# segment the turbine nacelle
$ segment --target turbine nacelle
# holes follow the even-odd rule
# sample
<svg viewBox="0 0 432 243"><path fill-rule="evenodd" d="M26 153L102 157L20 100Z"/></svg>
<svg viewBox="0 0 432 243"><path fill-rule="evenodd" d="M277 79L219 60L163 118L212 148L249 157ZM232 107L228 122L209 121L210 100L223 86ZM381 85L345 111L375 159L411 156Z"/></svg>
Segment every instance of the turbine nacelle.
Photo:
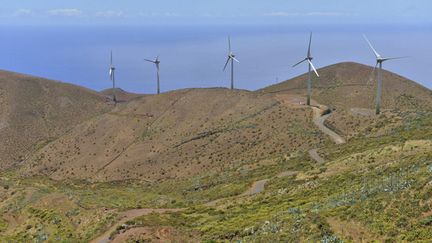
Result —
<svg viewBox="0 0 432 243"><path fill-rule="evenodd" d="M376 115L380 114L381 110L381 106L382 88L382 66L383 62L390 60L405 58L407 57L388 57L386 58L381 56L375 49L369 40L366 36L367 35L363 35L363 36L365 40L368 44L370 48L373 52L376 58L376 64L373 70L372 71L373 74L378 67L377 81L377 85L376 104Z"/></svg>
<svg viewBox="0 0 432 243"><path fill-rule="evenodd" d="M116 105L117 103L117 101L115 91L115 75L114 77L115 68L113 64L113 54L111 50L110 57L110 62L109 73L110 79L112 82L112 88L113 86L112 92L113 100Z"/></svg>
<svg viewBox="0 0 432 243"><path fill-rule="evenodd" d="M232 50L231 47L231 40L229 35L228 38L228 54L226 62L224 66L223 71L225 71L229 63L231 62L231 89L234 89L234 61L238 63L240 63L236 58L236 56Z"/></svg>
<svg viewBox="0 0 432 243"><path fill-rule="evenodd" d="M319 76L319 75L315 67L312 62L313 58L311 54L311 47L312 37L312 33L310 33L310 38L309 42L308 51L306 57L306 58L292 66L295 67L304 62L307 62L309 65L313 70L317 76L318 78Z"/></svg>
<svg viewBox="0 0 432 243"><path fill-rule="evenodd" d="M148 59L144 59L145 61L153 63L156 65L156 66L158 70L161 62L159 59L159 56L157 57L153 60Z"/></svg>
<svg viewBox="0 0 432 243"><path fill-rule="evenodd" d="M307 90L307 100L306 104L309 105L311 105L312 80L311 74L311 70L313 70L315 74L319 77L319 75L315 67L312 62L313 58L311 54L312 32L310 35L309 43L307 53L305 58L299 62L292 66L295 67L301 64L302 63L307 62L308 64L308 71Z"/></svg>

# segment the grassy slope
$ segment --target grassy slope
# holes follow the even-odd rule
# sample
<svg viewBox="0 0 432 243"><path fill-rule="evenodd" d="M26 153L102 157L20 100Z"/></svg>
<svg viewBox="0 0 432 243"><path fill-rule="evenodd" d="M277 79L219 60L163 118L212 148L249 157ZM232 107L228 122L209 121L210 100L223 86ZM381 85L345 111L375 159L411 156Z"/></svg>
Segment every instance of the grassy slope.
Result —
<svg viewBox="0 0 432 243"><path fill-rule="evenodd" d="M298 176L272 180L265 193L254 198L237 199L216 209L205 207L196 207L184 213L177 213L161 217L159 221L145 217L139 218L129 223L133 225L172 225L176 223L178 227L186 226L201 231L203 239L219 241L240 240L262 242L287 241L291 242L302 241L342 240L347 241L376 240L393 242L398 241L426 241L432 238L432 202L431 198L432 182L432 114L426 113L417 116L396 129L394 134L373 138L358 138L343 146L328 148L328 157L332 160L321 167L306 171Z"/></svg>
<svg viewBox="0 0 432 243"><path fill-rule="evenodd" d="M210 172L182 180L169 180L154 184L143 184L139 182L84 184L80 182L55 182L40 178L20 180L12 175L3 175L1 182L3 186L2 197L7 199L0 204L4 215L16 215L16 220L3 221L2 239L14 240L47 237L52 240L57 237L75 242L83 242L101 233L115 220L116 212L131 208L154 207L190 207L186 212L161 215L151 215L135 219L127 224L138 226L168 226L200 232L202 240L227 241L237 239L260 242L267 241L318 241L326 239L353 241L378 239L384 241L418 241L430 239L432 232L432 204L430 193L432 189L432 113L409 113L402 126L392 128L390 133L372 138L366 137L356 137L346 144L336 147L329 145L323 154L329 162L318 167L301 153L289 158L282 156L270 156L271 164L251 166L247 163L228 169L223 174ZM242 192L254 181L273 176L287 170L300 171L299 175L282 178L275 178L270 181L264 193L252 197L228 198ZM201 205L207 201L226 197L216 208ZM11 222L16 222L17 226L12 227Z"/></svg>

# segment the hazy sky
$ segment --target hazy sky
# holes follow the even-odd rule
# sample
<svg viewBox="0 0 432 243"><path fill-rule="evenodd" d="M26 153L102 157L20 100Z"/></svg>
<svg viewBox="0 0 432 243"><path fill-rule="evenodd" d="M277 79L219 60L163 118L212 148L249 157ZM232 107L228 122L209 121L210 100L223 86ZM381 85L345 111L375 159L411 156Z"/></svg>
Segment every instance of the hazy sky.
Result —
<svg viewBox="0 0 432 243"><path fill-rule="evenodd" d="M291 69L291 65L303 57L309 31L315 32L314 46L315 64L320 67L347 60L373 65L374 57L360 34L366 33L383 55L409 55L410 59L386 63L385 68L431 87L430 70L432 31L432 0L151 0L0 0L0 53L0 68L70 82L99 90L110 85L107 72L108 52L114 50L118 81L124 87L132 91L147 92L154 90L154 67L143 63L142 59L160 55L163 59L163 90L191 87L226 86L229 75L220 70L226 59L226 35L232 35L236 52L242 61L236 74L239 88L255 89L302 74L307 70L301 68Z"/></svg>
<svg viewBox="0 0 432 243"><path fill-rule="evenodd" d="M432 24L431 14L432 10L432 0L426 0L216 0L106 0L0 0L0 24L7 25L25 25L80 24L84 25L91 24L153 24L157 23L166 24L198 24L221 23L255 23L268 24L281 23L285 24L332 23L357 23L366 24L370 23L415 24Z"/></svg>

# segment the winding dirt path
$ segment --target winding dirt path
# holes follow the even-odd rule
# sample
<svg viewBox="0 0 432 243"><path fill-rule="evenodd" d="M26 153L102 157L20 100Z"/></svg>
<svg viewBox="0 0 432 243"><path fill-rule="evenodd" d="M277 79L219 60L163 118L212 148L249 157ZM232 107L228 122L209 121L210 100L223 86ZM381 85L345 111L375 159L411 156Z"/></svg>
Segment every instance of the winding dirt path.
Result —
<svg viewBox="0 0 432 243"><path fill-rule="evenodd" d="M313 149L309 151L308 152L310 157L315 160L318 164L322 164L326 161L318 154L318 150L320 149Z"/></svg>
<svg viewBox="0 0 432 243"><path fill-rule="evenodd" d="M91 241L91 243L107 243L111 241L109 237L111 233L115 231L118 227L124 224L128 221L141 216L147 215L153 213L162 213L173 212L177 212L185 210L186 209L135 209L127 211L121 213L121 220L107 230L105 233Z"/></svg>
<svg viewBox="0 0 432 243"><path fill-rule="evenodd" d="M345 139L343 138L335 132L328 128L324 123L327 118L332 114L331 112L325 115L323 115L321 114L325 111L324 110L317 107L312 107L312 108L314 112L314 123L322 132L326 134L337 144L342 144L346 143Z"/></svg>
<svg viewBox="0 0 432 243"><path fill-rule="evenodd" d="M312 107L314 114L314 120L313 118L314 123L323 133L327 135L337 144L342 144L346 143L345 139L343 138L338 134L329 128L324 124L326 119L332 114L331 111L327 110L327 108L323 108L323 106L319 105L316 107ZM319 164L321 164L325 163L325 161L318 153L319 147L308 151L310 157L314 160ZM325 111L329 112L328 114L322 115Z"/></svg>
<svg viewBox="0 0 432 243"><path fill-rule="evenodd" d="M332 114L331 111L327 114L323 115L325 111L329 111L327 107L319 104L316 101L312 100L310 106L313 110L313 121L316 126L325 134L329 136L336 144L342 144L346 143L345 139L340 136L340 135L333 131L324 124L326 119ZM293 107L305 107L305 98L301 96L292 94L278 94L274 97L280 102L286 106ZM316 148L308 151L310 157L319 164L326 162L323 158L319 156L318 152L319 148Z"/></svg>
<svg viewBox="0 0 432 243"><path fill-rule="evenodd" d="M265 186L269 180L270 179L265 179L263 180L257 181L253 183L251 187L245 192L242 194L240 195L243 196L249 196L258 194L265 190Z"/></svg>

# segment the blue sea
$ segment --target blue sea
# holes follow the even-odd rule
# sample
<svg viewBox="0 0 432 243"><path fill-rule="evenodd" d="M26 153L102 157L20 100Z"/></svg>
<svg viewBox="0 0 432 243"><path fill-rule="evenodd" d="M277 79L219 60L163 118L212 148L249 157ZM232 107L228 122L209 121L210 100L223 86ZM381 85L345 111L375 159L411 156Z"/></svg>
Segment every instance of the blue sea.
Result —
<svg viewBox="0 0 432 243"><path fill-rule="evenodd" d="M366 34L383 56L409 56L409 58L385 63L384 68L416 81L430 88L432 87L431 73L432 61L432 30L429 26L332 26L305 26L283 25L262 26L242 25L214 25L208 26L197 25L191 26L60 26L41 27L5 26L0 27L0 69L29 74L72 83L96 90L102 90L111 86L108 73L109 67L109 53L113 51L118 86L128 91L140 93L154 93L156 89L156 76L155 67L143 60L161 56L161 85L162 91L193 87L229 87L229 70L222 72L228 50L227 35L231 36L233 49L241 63L235 65L236 88L255 90L300 75L306 71L306 65L293 68L291 66L305 57L310 30L314 32L312 48L314 63L317 68L345 61L352 61L374 66L374 56L362 37L362 33Z"/></svg>

